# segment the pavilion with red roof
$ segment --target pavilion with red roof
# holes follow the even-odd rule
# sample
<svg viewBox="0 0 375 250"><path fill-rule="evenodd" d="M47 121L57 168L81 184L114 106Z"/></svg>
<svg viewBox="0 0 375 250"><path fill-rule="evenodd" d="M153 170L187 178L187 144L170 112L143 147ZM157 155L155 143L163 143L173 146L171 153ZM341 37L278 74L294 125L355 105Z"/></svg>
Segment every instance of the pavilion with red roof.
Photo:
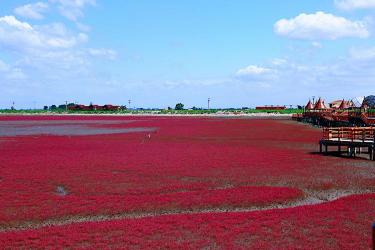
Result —
<svg viewBox="0 0 375 250"><path fill-rule="evenodd" d="M305 107L305 110L310 110L314 109L314 107L310 99L309 101Z"/></svg>
<svg viewBox="0 0 375 250"><path fill-rule="evenodd" d="M314 110L323 110L327 109L326 104L325 106L324 99L323 101L320 97L314 107Z"/></svg>

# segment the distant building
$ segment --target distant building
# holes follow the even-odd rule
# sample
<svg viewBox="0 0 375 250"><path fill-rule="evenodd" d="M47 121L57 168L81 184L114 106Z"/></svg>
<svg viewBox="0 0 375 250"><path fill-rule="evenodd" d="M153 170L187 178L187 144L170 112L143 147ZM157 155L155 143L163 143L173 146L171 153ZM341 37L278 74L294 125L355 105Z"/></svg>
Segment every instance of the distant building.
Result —
<svg viewBox="0 0 375 250"><path fill-rule="evenodd" d="M366 96L368 97L364 98L364 100L362 104L362 107L365 108L371 108L371 109L375 108L375 96L371 95L372 96Z"/></svg>
<svg viewBox="0 0 375 250"><path fill-rule="evenodd" d="M121 106L114 105L108 104L102 106L98 105L94 105L92 104L88 106L79 104L75 104L77 105L69 106L68 104L68 110L77 111L101 111L99 110L106 111L115 111L122 110L125 109Z"/></svg>
<svg viewBox="0 0 375 250"><path fill-rule="evenodd" d="M334 101L330 103L329 102L329 107L333 109L343 109L351 107L353 107L353 102L351 101L339 100L335 100L337 101Z"/></svg>
<svg viewBox="0 0 375 250"><path fill-rule="evenodd" d="M107 104L108 105L104 105L103 108L104 110L111 111L116 111L121 109L121 107L119 106Z"/></svg>
<svg viewBox="0 0 375 250"><path fill-rule="evenodd" d="M314 109L314 107L310 99L309 101L305 107L305 110L310 110Z"/></svg>
<svg viewBox="0 0 375 250"><path fill-rule="evenodd" d="M319 98L314 107L314 110L321 110L328 109L326 105L325 104L324 100L323 100L320 98Z"/></svg>

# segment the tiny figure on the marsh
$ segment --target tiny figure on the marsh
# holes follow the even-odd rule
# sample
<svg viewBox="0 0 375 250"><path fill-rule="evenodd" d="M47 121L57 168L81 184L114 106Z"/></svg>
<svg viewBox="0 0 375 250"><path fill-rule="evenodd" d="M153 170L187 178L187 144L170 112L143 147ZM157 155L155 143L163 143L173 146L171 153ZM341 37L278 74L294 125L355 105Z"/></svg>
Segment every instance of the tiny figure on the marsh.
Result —
<svg viewBox="0 0 375 250"><path fill-rule="evenodd" d="M151 133L150 133L146 135L145 136L142 141L141 143L143 143L141 144L145 143L146 140L150 140L151 138Z"/></svg>
<svg viewBox="0 0 375 250"><path fill-rule="evenodd" d="M64 186L57 186L56 189L56 194L60 196L64 196L68 195L68 192Z"/></svg>

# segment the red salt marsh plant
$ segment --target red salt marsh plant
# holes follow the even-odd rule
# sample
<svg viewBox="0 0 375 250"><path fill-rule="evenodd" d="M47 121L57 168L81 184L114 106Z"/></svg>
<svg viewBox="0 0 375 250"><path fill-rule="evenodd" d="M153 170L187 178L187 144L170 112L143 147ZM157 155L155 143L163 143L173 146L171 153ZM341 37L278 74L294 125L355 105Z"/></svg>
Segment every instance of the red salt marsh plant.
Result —
<svg viewBox="0 0 375 250"><path fill-rule="evenodd" d="M168 212L176 213L194 211L200 211L210 209L222 209L226 210L236 208L262 206L273 204L281 204L295 200L302 197L302 193L299 189L268 187L244 187L215 190L209 190L191 191L161 194L99 195L101 194L83 197L78 195L70 194L59 186L56 194L39 195L28 202L22 196L20 201L13 201L10 197L2 196L3 201L0 205L0 220L3 226L8 226L20 224L23 222L42 222L45 220L82 216L128 214L140 215L150 213L158 214Z"/></svg>
<svg viewBox="0 0 375 250"><path fill-rule="evenodd" d="M375 218L375 194L352 196L325 204L292 208L250 212L228 213L214 213L179 215L170 215L136 219L128 219L100 222L90 222L59 226L46 227L35 230L28 230L16 232L0 233L0 245L5 248L55 248L55 246L73 248L123 248L146 249L200 249L204 248L233 249L371 249L371 228L372 222Z"/></svg>
<svg viewBox="0 0 375 250"><path fill-rule="evenodd" d="M2 120L36 120L61 121L69 119L79 121L90 121L87 126L109 128L156 127L156 132L81 136L51 136L41 135L6 137L0 138L0 201L0 227L23 225L28 222L42 222L46 220L63 220L68 217L131 213L155 213L193 210L260 207L290 202L303 196L301 190L307 195L312 192L327 192L331 190L372 191L375 186L375 168L371 162L328 157L315 154L322 131L284 120L197 118L111 117L0 117L0 125ZM240 219L228 217L223 223L206 222L203 216L195 222L198 229L207 225L234 230ZM296 223L292 214L286 213L283 221L276 220L280 213L275 213L269 223L291 223L291 229ZM176 232L171 231L164 225L150 240L162 248L162 242L155 240L166 232L171 232L171 240ZM329 236L319 235L320 219L313 219L310 232L330 242ZM366 230L355 227L346 227L348 235L364 234ZM310 210L300 209L300 221L308 223ZM337 222L353 224L353 217L335 217ZM372 206L370 202L354 208L364 213ZM96 120L103 121L134 121L130 123L91 123ZM217 228L208 237L219 238L223 236ZM114 242L117 228L111 236L108 225L108 241ZM284 236L289 239L306 238L291 233ZM60 244L75 243L72 235ZM231 244L235 246L236 237L224 238ZM240 241L252 240L252 236L244 234ZM259 218L254 227L261 231L262 224ZM349 207L345 205L336 208L343 212L348 211ZM122 244L139 240L134 237L127 241L118 241ZM188 233L192 235L189 239L194 242L194 232L192 228ZM206 242L198 232L197 241ZM106 242L95 233L89 237L95 237ZM256 214L268 222L267 216ZM139 236L148 232L141 228ZM323 212L316 215L323 221ZM149 219L140 220L147 225ZM356 236L355 240L364 239ZM269 242L263 241L265 247Z"/></svg>

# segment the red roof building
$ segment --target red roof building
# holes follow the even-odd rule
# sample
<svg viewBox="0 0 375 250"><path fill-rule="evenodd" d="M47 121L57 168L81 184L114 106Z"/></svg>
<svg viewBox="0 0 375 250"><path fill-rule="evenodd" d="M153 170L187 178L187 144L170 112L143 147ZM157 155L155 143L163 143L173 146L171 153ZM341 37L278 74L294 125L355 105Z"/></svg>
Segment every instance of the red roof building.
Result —
<svg viewBox="0 0 375 250"><path fill-rule="evenodd" d="M313 105L310 99L309 101L305 107L305 110L310 110L314 109Z"/></svg>
<svg viewBox="0 0 375 250"><path fill-rule="evenodd" d="M339 100L335 100L337 101L334 101L330 103L329 102L329 107L333 109L346 109L353 106L353 102L351 101ZM341 106L342 104L344 108L341 108Z"/></svg>
<svg viewBox="0 0 375 250"><path fill-rule="evenodd" d="M326 104L325 106L324 99L323 101L320 97L314 107L315 110L320 110L327 109Z"/></svg>
<svg viewBox="0 0 375 250"><path fill-rule="evenodd" d="M350 106L348 101L342 100L341 105L340 103L339 109L348 109Z"/></svg>
<svg viewBox="0 0 375 250"><path fill-rule="evenodd" d="M115 111L120 109L120 106L110 105L111 104L107 104L103 106L103 109L106 110L111 111Z"/></svg>
<svg viewBox="0 0 375 250"><path fill-rule="evenodd" d="M115 111L120 110L123 108L120 106L112 105L108 104L103 106L90 104L90 106L80 105L81 104L77 104L73 106L68 106L69 111L70 110L85 111L97 111L101 110L110 111Z"/></svg>

